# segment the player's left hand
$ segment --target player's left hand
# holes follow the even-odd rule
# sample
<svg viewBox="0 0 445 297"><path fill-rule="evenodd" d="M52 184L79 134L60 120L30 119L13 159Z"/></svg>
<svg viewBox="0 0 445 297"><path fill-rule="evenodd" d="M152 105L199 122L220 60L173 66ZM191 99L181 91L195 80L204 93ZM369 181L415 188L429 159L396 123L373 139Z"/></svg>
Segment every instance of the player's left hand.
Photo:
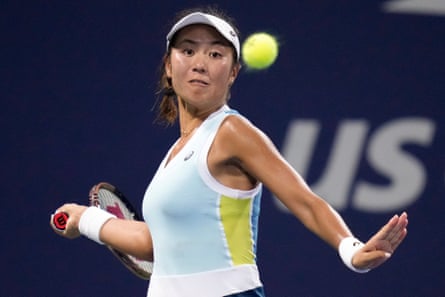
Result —
<svg viewBox="0 0 445 297"><path fill-rule="evenodd" d="M354 256L352 260L352 264L355 268L362 269L372 269L378 267L391 257L394 252L407 235L408 216L405 212L400 215L395 215L372 237L366 243Z"/></svg>

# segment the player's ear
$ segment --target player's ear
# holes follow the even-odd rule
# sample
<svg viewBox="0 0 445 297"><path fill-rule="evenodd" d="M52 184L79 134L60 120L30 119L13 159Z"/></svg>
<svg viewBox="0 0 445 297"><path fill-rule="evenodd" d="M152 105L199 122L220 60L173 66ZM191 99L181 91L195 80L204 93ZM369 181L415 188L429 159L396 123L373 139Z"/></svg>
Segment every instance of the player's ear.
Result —
<svg viewBox="0 0 445 297"><path fill-rule="evenodd" d="M241 68L241 64L239 62L235 62L233 67L232 68L229 78L229 86L233 85L234 82L238 75Z"/></svg>
<svg viewBox="0 0 445 297"><path fill-rule="evenodd" d="M170 78L172 77L171 72L172 72L171 67L170 55L168 54L166 54L163 59L164 61L164 70L167 77Z"/></svg>

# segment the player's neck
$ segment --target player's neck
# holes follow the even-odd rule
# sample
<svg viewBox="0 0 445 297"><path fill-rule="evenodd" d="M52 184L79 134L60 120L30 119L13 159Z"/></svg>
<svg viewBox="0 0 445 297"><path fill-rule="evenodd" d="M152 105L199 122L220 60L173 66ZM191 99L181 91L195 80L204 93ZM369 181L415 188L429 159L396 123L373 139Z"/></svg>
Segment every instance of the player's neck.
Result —
<svg viewBox="0 0 445 297"><path fill-rule="evenodd" d="M192 134L197 127L199 127L206 118L221 107L221 105L216 106L212 106L205 109L199 109L186 103L182 100L179 100L179 122L181 137L187 137Z"/></svg>

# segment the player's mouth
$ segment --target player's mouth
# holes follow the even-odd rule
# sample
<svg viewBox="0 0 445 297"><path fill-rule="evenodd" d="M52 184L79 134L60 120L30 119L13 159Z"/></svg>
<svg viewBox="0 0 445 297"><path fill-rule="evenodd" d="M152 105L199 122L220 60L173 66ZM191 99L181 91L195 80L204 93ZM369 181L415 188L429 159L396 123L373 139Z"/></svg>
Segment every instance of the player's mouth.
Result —
<svg viewBox="0 0 445 297"><path fill-rule="evenodd" d="M206 86L210 84L205 81L197 79L193 79L188 82L194 85Z"/></svg>

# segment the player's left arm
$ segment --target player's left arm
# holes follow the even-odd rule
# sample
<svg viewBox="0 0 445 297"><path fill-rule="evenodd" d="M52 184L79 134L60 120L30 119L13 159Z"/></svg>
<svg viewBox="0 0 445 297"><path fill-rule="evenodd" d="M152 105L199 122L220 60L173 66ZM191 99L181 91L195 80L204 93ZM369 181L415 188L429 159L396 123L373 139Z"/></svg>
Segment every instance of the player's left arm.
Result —
<svg viewBox="0 0 445 297"><path fill-rule="evenodd" d="M233 138L226 143L231 143L227 148L239 161L244 170L261 182L301 221L305 226L337 250L343 239L353 236L347 225L338 213L324 200L313 192L304 180L290 165L282 156L268 137L260 130L244 118L236 117L231 117L224 122L222 132L229 138ZM376 267L388 259L388 254L392 254L406 235L407 218L405 214L394 217L356 253L352 261L354 267L362 269Z"/></svg>

